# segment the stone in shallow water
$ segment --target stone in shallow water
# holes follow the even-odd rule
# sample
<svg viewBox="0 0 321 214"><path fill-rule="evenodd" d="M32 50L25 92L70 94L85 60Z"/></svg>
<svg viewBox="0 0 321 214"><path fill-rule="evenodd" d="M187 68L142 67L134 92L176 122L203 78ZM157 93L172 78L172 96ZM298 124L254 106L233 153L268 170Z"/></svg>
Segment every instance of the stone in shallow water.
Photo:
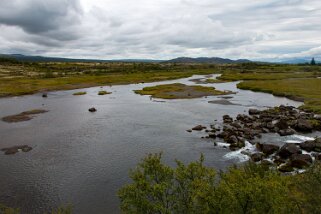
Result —
<svg viewBox="0 0 321 214"><path fill-rule="evenodd" d="M5 155L11 155L15 154L20 151L20 150L24 152L28 152L32 150L32 147L31 147L27 145L19 145L21 146L17 146L9 147L1 149L1 151L3 151Z"/></svg>

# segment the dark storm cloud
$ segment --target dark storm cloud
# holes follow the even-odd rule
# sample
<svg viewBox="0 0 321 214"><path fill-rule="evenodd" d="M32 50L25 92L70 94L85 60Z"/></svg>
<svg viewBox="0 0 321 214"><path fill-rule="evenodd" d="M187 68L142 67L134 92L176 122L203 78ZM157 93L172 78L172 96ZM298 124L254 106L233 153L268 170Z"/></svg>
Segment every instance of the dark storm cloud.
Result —
<svg viewBox="0 0 321 214"><path fill-rule="evenodd" d="M80 22L81 8L77 0L58 0L54 1L38 0L10 0L1 2L0 13L0 24L4 24L4 25L21 27L25 32L32 34L39 34L46 33L52 31L58 30L65 27L71 26ZM64 40L66 38L60 37L56 38Z"/></svg>

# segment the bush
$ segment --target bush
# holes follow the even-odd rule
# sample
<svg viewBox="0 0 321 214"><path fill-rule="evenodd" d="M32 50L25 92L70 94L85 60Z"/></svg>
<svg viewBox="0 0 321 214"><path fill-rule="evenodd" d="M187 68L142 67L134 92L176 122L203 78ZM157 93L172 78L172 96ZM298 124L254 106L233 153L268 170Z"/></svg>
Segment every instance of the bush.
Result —
<svg viewBox="0 0 321 214"><path fill-rule="evenodd" d="M320 165L313 168L302 175L286 176L281 174L276 170L263 165L258 165L250 162L242 166L235 166L231 167L225 172L217 172L212 168L203 165L204 158L201 156L200 160L186 165L178 161L175 169L161 163L161 154L155 154L149 155L139 164L137 168L131 171L130 176L133 182L120 189L118 194L121 202L121 208L124 213L316 213L321 210L321 197L319 194L321 190L321 169Z"/></svg>

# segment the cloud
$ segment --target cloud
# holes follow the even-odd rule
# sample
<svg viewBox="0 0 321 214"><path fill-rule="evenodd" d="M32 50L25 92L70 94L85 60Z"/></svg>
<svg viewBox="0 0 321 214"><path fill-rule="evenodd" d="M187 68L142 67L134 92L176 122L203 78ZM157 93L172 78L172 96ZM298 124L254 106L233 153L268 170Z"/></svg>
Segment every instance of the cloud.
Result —
<svg viewBox="0 0 321 214"><path fill-rule="evenodd" d="M237 0L138 0L134 2L129 0L12 0L2 2L0 10L0 38L2 42L0 46L0 52L13 53L36 54L50 56L109 59L114 58L158 58L167 59L180 56L214 56L234 58L265 59L275 59L302 56L310 57L321 53L317 50L321 45L319 21L321 17L321 2L317 0L266 0L262 1L248 0L241 1Z"/></svg>

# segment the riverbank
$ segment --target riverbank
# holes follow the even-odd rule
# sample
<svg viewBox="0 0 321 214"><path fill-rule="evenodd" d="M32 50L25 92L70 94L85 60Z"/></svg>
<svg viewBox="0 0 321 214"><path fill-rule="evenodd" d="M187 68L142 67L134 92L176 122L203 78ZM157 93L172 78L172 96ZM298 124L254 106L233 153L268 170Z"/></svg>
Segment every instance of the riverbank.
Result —
<svg viewBox="0 0 321 214"><path fill-rule="evenodd" d="M321 113L321 78L304 78L302 79L291 79L275 80L253 81L245 81L238 84L238 88L243 89L263 92L270 93L276 96L286 97L290 99L295 100L304 101L304 105L301 108L308 111L312 111L317 113Z"/></svg>

